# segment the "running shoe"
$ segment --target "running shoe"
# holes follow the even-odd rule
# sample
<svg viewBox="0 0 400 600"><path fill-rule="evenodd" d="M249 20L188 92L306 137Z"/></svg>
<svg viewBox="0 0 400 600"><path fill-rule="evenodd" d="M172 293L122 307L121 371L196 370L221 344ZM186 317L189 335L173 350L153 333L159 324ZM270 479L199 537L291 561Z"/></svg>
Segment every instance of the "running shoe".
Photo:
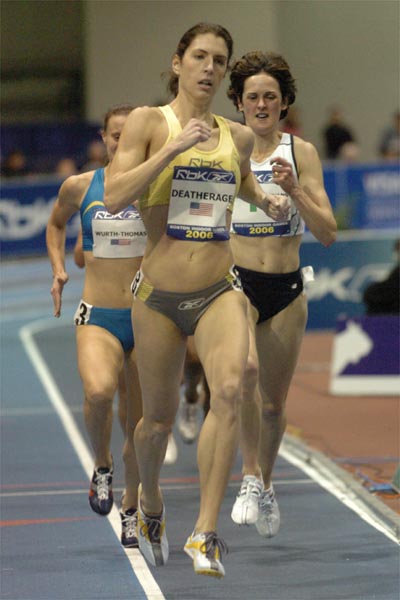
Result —
<svg viewBox="0 0 400 600"><path fill-rule="evenodd" d="M184 443L189 444L193 443L196 439L199 431L199 421L198 417L199 413L199 407L198 403L189 403L184 397L181 401L181 403L177 421L177 427Z"/></svg>
<svg viewBox="0 0 400 600"><path fill-rule="evenodd" d="M89 502L93 511L103 516L109 514L113 505L113 493L112 489L113 471L113 464L110 468L106 467L100 467L94 470L89 492Z"/></svg>
<svg viewBox="0 0 400 600"><path fill-rule="evenodd" d="M174 437L172 433L170 433L168 438L168 442L166 452L163 463L164 465L168 465L173 464L176 462L178 455L178 450L176 442Z"/></svg>
<svg viewBox="0 0 400 600"><path fill-rule="evenodd" d="M261 480L254 476L248 475L249 476L244 476L243 481L232 510L231 517L234 522L239 525L249 525L257 522L259 510L259 502L263 488L263 484Z"/></svg>
<svg viewBox="0 0 400 600"><path fill-rule="evenodd" d="M259 504L259 511L258 518L256 522L256 527L259 534L264 537L270 538L275 536L278 532L280 525L280 512L272 484L270 489L262 492Z"/></svg>
<svg viewBox="0 0 400 600"><path fill-rule="evenodd" d="M121 538L121 542L124 547L129 548L137 548L139 547L137 535L137 525L138 521L137 510L136 508L132 508L125 511L121 508L120 513L122 527Z"/></svg>
<svg viewBox="0 0 400 600"><path fill-rule="evenodd" d="M169 552L168 542L165 527L165 507L160 515L155 515L149 516L144 513L141 507L140 497L141 493L141 485L139 485L139 494L137 515L138 519L137 529L139 548L143 555L150 564L154 566L162 566L167 563Z"/></svg>
<svg viewBox="0 0 400 600"><path fill-rule="evenodd" d="M216 532L211 531L206 533L197 533L193 532L188 538L184 547L184 551L192 558L195 573L203 575L221 578L225 575L225 570L222 564L221 559L222 551L229 552L224 541L218 538Z"/></svg>

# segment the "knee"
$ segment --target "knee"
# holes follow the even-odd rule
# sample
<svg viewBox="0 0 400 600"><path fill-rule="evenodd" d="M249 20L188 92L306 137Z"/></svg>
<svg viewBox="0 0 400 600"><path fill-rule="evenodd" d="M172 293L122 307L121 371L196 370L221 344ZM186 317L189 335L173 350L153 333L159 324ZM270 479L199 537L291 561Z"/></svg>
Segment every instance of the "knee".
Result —
<svg viewBox="0 0 400 600"><path fill-rule="evenodd" d="M285 402L279 402L265 401L262 406L262 418L266 420L278 420L285 416Z"/></svg>
<svg viewBox="0 0 400 600"><path fill-rule="evenodd" d="M239 403L241 396L242 382L234 377L230 378L227 378L222 381L218 387L214 387L210 386L211 396L211 409L217 417L219 419L227 419L235 421L237 419Z"/></svg>
<svg viewBox="0 0 400 600"><path fill-rule="evenodd" d="M85 389L85 398L86 402L90 407L95 408L100 408L104 410L112 408L113 400L113 394L111 390L104 387L97 386L95 385L91 385Z"/></svg>
<svg viewBox="0 0 400 600"><path fill-rule="evenodd" d="M168 437L172 430L172 423L168 420L162 421L154 419L148 418L143 418L142 423L141 431L150 441L150 443L157 445L162 443Z"/></svg>

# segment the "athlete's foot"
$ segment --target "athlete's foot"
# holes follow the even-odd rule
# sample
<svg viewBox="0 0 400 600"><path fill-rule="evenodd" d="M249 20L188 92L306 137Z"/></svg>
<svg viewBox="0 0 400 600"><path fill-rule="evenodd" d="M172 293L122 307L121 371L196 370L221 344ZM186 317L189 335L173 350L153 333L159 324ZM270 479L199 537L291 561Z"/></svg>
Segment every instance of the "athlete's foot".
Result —
<svg viewBox="0 0 400 600"><path fill-rule="evenodd" d="M222 540L218 538L216 532L197 533L193 532L188 538L184 547L184 551L193 559L193 566L195 573L203 575L221 578L225 575L225 570L221 561L221 555L222 551L227 552L227 546Z"/></svg>
<svg viewBox="0 0 400 600"><path fill-rule="evenodd" d="M138 518L137 528L139 548L143 555L150 564L154 566L162 566L166 564L169 556L169 549L165 526L165 507L163 506L162 512L157 515L149 515L144 512L141 505L141 485L139 485L138 508L137 514Z"/></svg>
<svg viewBox="0 0 400 600"><path fill-rule="evenodd" d="M170 433L168 437L168 441L166 453L165 455L163 464L166 465L170 465L175 463L177 459L178 455L178 450L176 442L174 437L172 433Z"/></svg>
<svg viewBox="0 0 400 600"><path fill-rule="evenodd" d="M113 493L112 489L113 471L113 465L110 467L99 467L94 469L89 491L89 502L93 511L103 516L109 514L113 505Z"/></svg>
<svg viewBox="0 0 400 600"><path fill-rule="evenodd" d="M198 417L199 413L199 407L198 403L189 403L184 397L181 401L177 422L177 427L183 441L188 444L193 443L197 437L199 430L199 421Z"/></svg>

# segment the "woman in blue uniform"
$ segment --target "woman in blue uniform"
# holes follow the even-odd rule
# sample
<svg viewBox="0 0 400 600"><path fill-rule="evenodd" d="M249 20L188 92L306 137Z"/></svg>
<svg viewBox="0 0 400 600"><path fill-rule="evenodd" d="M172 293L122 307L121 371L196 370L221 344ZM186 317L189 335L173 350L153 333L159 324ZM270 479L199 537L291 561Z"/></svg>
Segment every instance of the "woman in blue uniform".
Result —
<svg viewBox="0 0 400 600"><path fill-rule="evenodd" d="M218 25L203 23L190 28L182 37L173 57L169 88L175 98L167 106L137 108L128 118L105 188L105 203L110 212L118 212L131 203L134 198L140 198L140 209L148 234L148 241L141 268L133 284L133 317L139 374L143 398L143 416L134 433L141 481L139 496L139 547L146 558L154 565L164 565L168 558L168 544L165 529L165 510L159 483L159 476L168 437L177 410L187 336L192 335L211 390L211 407L202 427L198 443L198 463L200 475L200 510L194 530L185 544L185 551L192 558L195 572L216 577L224 576L221 553L222 544L216 533L218 516L237 446L237 410L248 349L248 329L246 317L246 301L232 267L233 259L229 243L228 217L239 189L242 197L269 211L272 217L279 218L285 211L280 199L263 193L251 172L249 159L254 139L250 129L212 114L212 101L226 73L232 53L232 38L226 29Z"/></svg>
<svg viewBox="0 0 400 600"><path fill-rule="evenodd" d="M90 506L97 514L104 515L110 513L113 503L112 479L113 475L113 464L110 447L113 413L113 401L121 370L125 369L127 390L127 427L123 454L125 465L125 488L121 508L122 531L121 542L128 547L137 547L136 519L138 472L133 441L133 431L141 415L141 397L135 361L131 311L132 300L130 284L141 262L147 237L139 212L132 204L117 215L111 215L103 204L104 184L110 168L110 164L103 168L69 177L62 185L47 226L47 246L53 272L52 294L54 303L54 316L59 317L61 313L62 291L69 278L65 268L65 235L67 223L73 214L80 210L81 217L85 273L83 294L75 315L78 367L84 390L84 419L95 457L95 465L89 493ZM102 135L110 162L116 151L123 126L133 106L129 105L117 105L106 113Z"/></svg>
<svg viewBox="0 0 400 600"><path fill-rule="evenodd" d="M255 206L251 207L239 198L235 201L231 229L231 246L244 291L249 299L250 351L244 379L244 392L241 413L241 429L240 444L243 460L243 482L232 511L232 519L239 524L255 523L260 536L271 537L277 534L280 522L279 510L271 481L271 475L286 424L285 402L298 357L307 319L307 303L302 281L313 272L311 268L300 269L299 247L306 226L323 245L330 246L336 239L336 223L328 197L324 188L321 163L314 145L300 138L280 131L279 124L296 98L296 86L288 65L284 58L278 54L256 51L245 54L232 68L228 96L243 115L246 125L251 128L255 136L255 143L251 157L251 168L266 193L281 195L289 200L289 217L274 222Z"/></svg>

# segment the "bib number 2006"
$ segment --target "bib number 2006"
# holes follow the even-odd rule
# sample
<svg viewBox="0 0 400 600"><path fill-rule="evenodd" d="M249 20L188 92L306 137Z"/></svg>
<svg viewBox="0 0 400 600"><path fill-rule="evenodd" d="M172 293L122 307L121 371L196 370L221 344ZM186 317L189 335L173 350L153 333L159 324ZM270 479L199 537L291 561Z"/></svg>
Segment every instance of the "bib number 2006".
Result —
<svg viewBox="0 0 400 600"><path fill-rule="evenodd" d="M249 229L250 235L271 234L273 234L275 229L273 226L251 226Z"/></svg>
<svg viewBox="0 0 400 600"><path fill-rule="evenodd" d="M188 239L202 239L206 240L213 239L213 232L211 231L205 231L187 230L184 236Z"/></svg>

